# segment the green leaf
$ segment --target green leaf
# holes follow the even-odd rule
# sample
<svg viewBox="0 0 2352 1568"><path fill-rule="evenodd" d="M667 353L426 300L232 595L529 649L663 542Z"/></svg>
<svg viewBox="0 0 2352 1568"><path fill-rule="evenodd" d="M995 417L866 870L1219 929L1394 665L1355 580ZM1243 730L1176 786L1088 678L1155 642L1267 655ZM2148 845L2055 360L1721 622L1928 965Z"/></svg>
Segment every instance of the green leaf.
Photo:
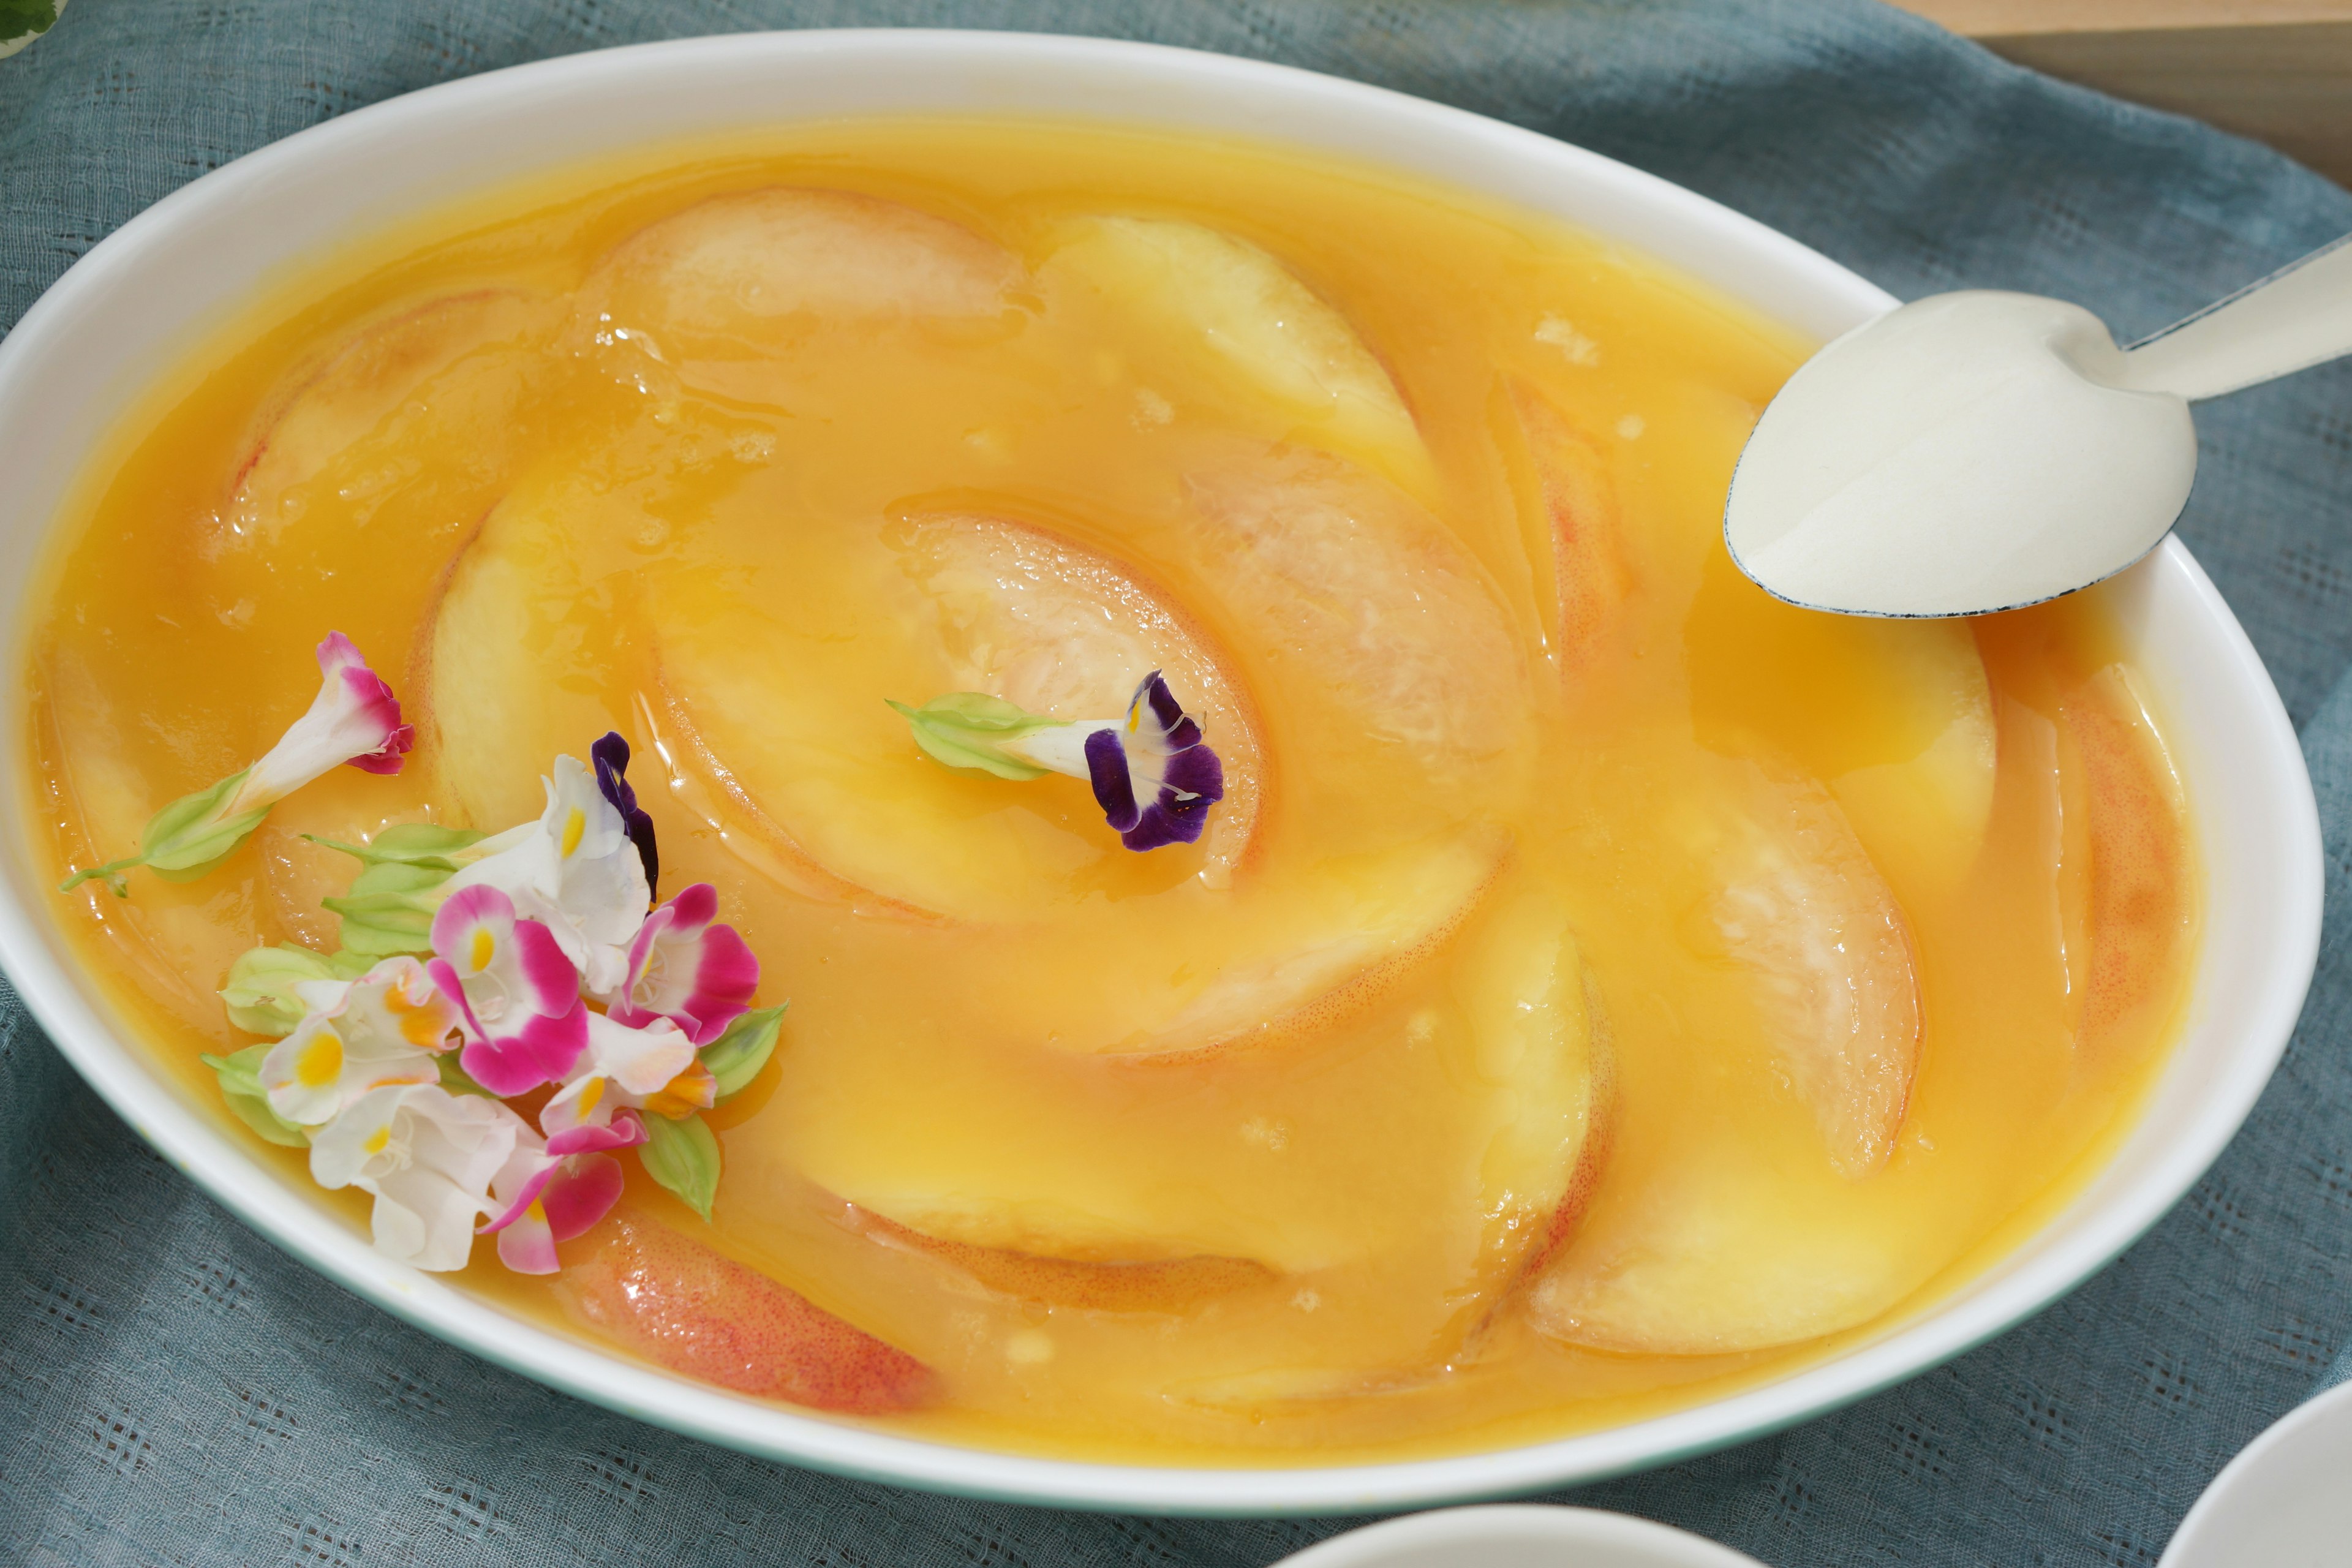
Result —
<svg viewBox="0 0 2352 1568"><path fill-rule="evenodd" d="M43 33L55 24L58 14L55 0L0 0L0 43Z"/></svg>
<svg viewBox="0 0 2352 1568"><path fill-rule="evenodd" d="M784 1005L751 1011L738 1016L717 1040L701 1049L701 1060L716 1079L716 1100L723 1102L747 1087L765 1066L776 1045Z"/></svg>
<svg viewBox="0 0 2352 1568"><path fill-rule="evenodd" d="M289 944L252 949L236 959L220 992L232 1024L248 1033L276 1037L290 1033L308 1011L294 991L301 983L341 978L331 959L306 948Z"/></svg>
<svg viewBox="0 0 2352 1568"><path fill-rule="evenodd" d="M64 892L92 878L104 877L119 898L127 896L127 883L120 872L142 864L168 881L184 882L200 878L243 843L268 816L268 805L224 818L217 816L250 772L249 767L169 804L151 816L142 832L138 854L100 867L76 871L58 887Z"/></svg>
<svg viewBox="0 0 2352 1568"><path fill-rule="evenodd" d="M928 754L949 767L983 772L1010 780L1022 781L1043 777L1049 770L999 750L1002 742L1041 729L1056 727L1060 721L1029 714L1005 700L976 692L961 692L937 698L918 709L892 700L887 705L908 721L916 744Z"/></svg>
<svg viewBox="0 0 2352 1568"><path fill-rule="evenodd" d="M341 939L345 951L379 958L404 953L424 953L430 951L430 930L441 900L423 898L415 891L399 889L361 891L358 885L381 871L412 872L416 868L388 864L362 874L351 896L322 899L322 906L341 917ZM446 879L446 873L428 873L436 884Z"/></svg>
<svg viewBox="0 0 2352 1568"><path fill-rule="evenodd" d="M312 835L302 836L312 842L353 857L371 868L388 862L431 868L446 873L454 872L462 864L455 856L487 836L478 830L445 827L430 824L399 824L381 831L364 845L357 846Z"/></svg>
<svg viewBox="0 0 2352 1568"><path fill-rule="evenodd" d="M459 1060L460 1051L449 1050L436 1056L435 1059L441 1087L453 1093L470 1094L494 1099L498 1099L464 1070Z"/></svg>
<svg viewBox="0 0 2352 1568"><path fill-rule="evenodd" d="M249 837L268 815L268 805L224 818L218 815L250 773L249 767L166 805L151 817L142 837L141 856L147 867L172 880L189 880L205 872Z"/></svg>
<svg viewBox="0 0 2352 1568"><path fill-rule="evenodd" d="M229 1108L246 1124L268 1142L287 1147L306 1148L310 1141L301 1128L279 1117L270 1106L257 1075L262 1062L273 1047L265 1042L223 1057L206 1055L200 1058L215 1071L221 1091Z"/></svg>
<svg viewBox="0 0 2352 1568"><path fill-rule="evenodd" d="M649 1140L637 1150L644 1170L656 1182L709 1221L720 1170L720 1153L715 1136L698 1114L677 1121L656 1115L644 1117Z"/></svg>

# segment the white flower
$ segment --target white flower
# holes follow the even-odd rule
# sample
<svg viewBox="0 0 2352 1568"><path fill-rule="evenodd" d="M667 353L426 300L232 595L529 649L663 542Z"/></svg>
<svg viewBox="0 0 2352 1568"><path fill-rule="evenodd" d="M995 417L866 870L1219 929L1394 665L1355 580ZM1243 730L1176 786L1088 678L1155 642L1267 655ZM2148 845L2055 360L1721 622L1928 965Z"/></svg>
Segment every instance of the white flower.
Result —
<svg viewBox="0 0 2352 1568"><path fill-rule="evenodd" d="M496 1101L476 1095L454 1095L434 1084L385 1086L362 1095L315 1135L310 1153L312 1179L329 1190L354 1185L374 1196L371 1227L377 1250L425 1270L446 1271L465 1267L478 1220L494 1212L489 1185L530 1130L516 1113Z"/></svg>
<svg viewBox="0 0 2352 1568"><path fill-rule="evenodd" d="M715 1099L715 1079L698 1059L695 1042L669 1018L656 1016L641 1026L631 1027L604 1015L591 1013L586 1047L570 1078L540 1112L541 1126L552 1137L578 1127L606 1124L618 1108L640 1109L675 1120L712 1104Z"/></svg>
<svg viewBox="0 0 2352 1568"><path fill-rule="evenodd" d="M574 758L562 755L555 760L553 776L543 779L548 805L537 825L499 835L490 854L457 872L446 888L450 893L470 886L492 886L507 893L520 916L545 922L582 975L586 992L603 1001L617 994L627 979L629 946L646 918L651 895L643 862L620 811L604 796L593 774Z"/></svg>
<svg viewBox="0 0 2352 1568"><path fill-rule="evenodd" d="M259 1067L258 1077L272 1109L283 1120L299 1126L321 1126L367 1092L390 1085L432 1083L439 1078L436 1058L459 1024L457 999L435 985L423 964L409 956L384 959L355 981L310 980L293 987L306 1012L297 1027L270 1049Z"/></svg>
<svg viewBox="0 0 2352 1568"><path fill-rule="evenodd" d="M226 816L270 805L339 765L349 764L371 773L395 773L414 741L414 727L404 723L391 689L366 663L352 643L340 632L331 632L316 649L323 682L310 707L249 770L221 814Z"/></svg>

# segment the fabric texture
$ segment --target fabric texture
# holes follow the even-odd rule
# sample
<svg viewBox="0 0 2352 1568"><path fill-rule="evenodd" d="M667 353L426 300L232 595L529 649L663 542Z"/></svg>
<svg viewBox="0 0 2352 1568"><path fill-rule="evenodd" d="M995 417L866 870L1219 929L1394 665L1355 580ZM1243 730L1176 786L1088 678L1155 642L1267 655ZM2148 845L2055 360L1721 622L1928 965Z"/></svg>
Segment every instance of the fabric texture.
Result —
<svg viewBox="0 0 2352 1568"><path fill-rule="evenodd" d="M775 26L911 24L1111 34L1271 58L1366 79L1500 117L1650 169L1779 226L1906 297L1959 286L2019 288L2079 300L2135 337L2352 227L2352 195L2251 143L2043 79L1864 0L78 0L50 36L0 67L0 322L12 322L73 259L147 204L234 156L354 107L448 78L546 56L663 37ZM1019 1565L1263 1565L1349 1521L1147 1521L980 1504L830 1479L703 1446L547 1392L419 1334L313 1276L243 1227L149 1151L86 1089L0 988L0 1558L37 1565L782 1564ZM2351 372L2337 366L2202 409L2202 468L2182 531L2250 629L2305 736L2328 828L2327 933L2315 991L2287 1061L2237 1142L2177 1211L2116 1264L2029 1324L1900 1388L1773 1438L1570 1496L1684 1524L1778 1564L2149 1564L2206 1480L2257 1431L2306 1394L2352 1328L2352 702Z"/></svg>

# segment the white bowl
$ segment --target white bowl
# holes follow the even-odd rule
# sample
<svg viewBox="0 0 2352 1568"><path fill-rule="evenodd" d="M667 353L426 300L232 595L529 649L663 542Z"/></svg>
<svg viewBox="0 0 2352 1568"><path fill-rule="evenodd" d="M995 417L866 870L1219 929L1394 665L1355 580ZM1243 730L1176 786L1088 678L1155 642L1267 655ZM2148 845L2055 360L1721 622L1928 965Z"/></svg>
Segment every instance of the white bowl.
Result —
<svg viewBox="0 0 2352 1568"><path fill-rule="evenodd" d="M1273 1568L1763 1568L1756 1560L1696 1535L1636 1517L1579 1508L1520 1505L1444 1510L1390 1521L1328 1540L1278 1563Z"/></svg>
<svg viewBox="0 0 2352 1568"><path fill-rule="evenodd" d="M2194 1504L2167 1547L2158 1568L2233 1568L2240 1564L2264 1564L2281 1568L2312 1568L2346 1560L2346 1542L2352 1537L2352 1493L2343 1483L2352 1469L2352 1383L2326 1391L2282 1417L2234 1458Z"/></svg>
<svg viewBox="0 0 2352 1568"><path fill-rule="evenodd" d="M641 1418L731 1447L849 1475L960 1492L1076 1507L1228 1514L1388 1510L1585 1482L1734 1443L1842 1405L1946 1360L2025 1318L2106 1263L2179 1199L2239 1127L2282 1052L2309 983L2319 931L2321 850L2313 800L2295 736L2252 647L2186 549L2170 541L2120 584L2130 641L2175 729L2209 871L2208 922L2193 1022L2127 1143L2075 1202L2006 1259L1921 1318L1772 1384L1635 1425L1487 1454L1406 1463L1313 1468L1219 1470L1065 1462L973 1451L793 1413L606 1356L375 1254L347 1217L260 1164L251 1148L161 1073L60 940L58 900L27 837L37 815L12 764L0 844L0 963L62 1051L140 1133L247 1222L344 1287L435 1334L534 1378ZM273 269L480 185L647 142L767 122L880 112L954 111L1086 116L1256 137L1358 157L1551 213L1669 262L1823 340L1893 305L1890 297L1799 244L1694 195L1586 152L1466 113L1342 80L1223 57L1079 38L911 31L845 31L723 37L591 53L478 76L359 110L249 155L177 191L92 249L0 342L0 646L17 658L32 608L23 591L59 501L100 434L151 375ZM26 733L21 682L10 681L9 745Z"/></svg>

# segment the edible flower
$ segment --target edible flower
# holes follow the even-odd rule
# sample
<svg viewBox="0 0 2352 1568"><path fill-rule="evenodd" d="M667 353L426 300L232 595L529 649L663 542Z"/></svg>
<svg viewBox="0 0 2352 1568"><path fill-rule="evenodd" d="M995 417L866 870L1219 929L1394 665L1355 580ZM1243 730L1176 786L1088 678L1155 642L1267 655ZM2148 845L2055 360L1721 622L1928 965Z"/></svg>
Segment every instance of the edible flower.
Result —
<svg viewBox="0 0 2352 1568"><path fill-rule="evenodd" d="M1139 683L1125 714L1118 719L1066 722L1028 713L1003 699L971 691L938 698L918 709L894 702L889 705L908 720L918 746L945 765L1020 781L1055 773L1088 781L1110 826L1120 833L1124 846L1138 852L1197 840L1223 790L1221 761L1203 742L1202 726L1180 703L1156 669Z"/></svg>
<svg viewBox="0 0 2352 1568"><path fill-rule="evenodd" d="M519 918L512 899L495 886L474 886L451 894L433 919L431 936L435 956L427 967L434 983L458 1000L466 1042L458 1058L464 1071L494 1095L511 1095L564 1078L586 1047L590 1015L579 994L580 976L551 930L541 921Z"/></svg>
<svg viewBox="0 0 2352 1568"><path fill-rule="evenodd" d="M312 979L297 982L292 989L307 1010L301 1020L263 1058L257 1075L272 1111L288 1123L305 1128L324 1125L364 1094L389 1085L437 1082L438 1058L458 1027L460 1008L453 989L444 990L414 957L394 957L377 963L356 980Z"/></svg>
<svg viewBox="0 0 2352 1568"><path fill-rule="evenodd" d="M478 1095L456 1094L431 1083L381 1087L361 1096L312 1137L310 1163L312 1178L325 1189L356 1186L374 1196L371 1227L376 1250L425 1270L453 1270L466 1265L478 1219L491 1212L490 1184L530 1131L520 1116L500 1102Z"/></svg>
<svg viewBox="0 0 2352 1568"><path fill-rule="evenodd" d="M591 746L591 759L600 791L621 816L627 837L637 851L647 885L649 901L658 894L658 854L652 818L638 805L635 789L626 782L625 772L632 752L625 740L615 731L609 731Z"/></svg>
<svg viewBox="0 0 2352 1568"><path fill-rule="evenodd" d="M626 1179L620 1164L604 1151L638 1146L647 1142L645 1126L630 1114L605 1125L583 1125L558 1133L541 1143L534 1137L521 1142L492 1182L492 1194L504 1211L481 1227L481 1234L497 1234L499 1260L515 1272L545 1275L559 1271L555 1243L572 1239L595 1226L619 1200Z"/></svg>
<svg viewBox="0 0 2352 1568"><path fill-rule="evenodd" d="M571 963L581 971L588 994L603 1000L617 992L627 975L629 945L645 920L651 899L646 866L622 811L600 788L596 777L572 756L558 756L551 776L543 778L547 805L540 820L473 845L480 858L463 867L443 886L444 894L480 885L503 890L521 913L548 926Z"/></svg>
<svg viewBox="0 0 2352 1568"><path fill-rule="evenodd" d="M668 1017L656 1016L642 1026L632 1026L605 1015L589 1015L586 1047L574 1072L541 1111L541 1125L551 1137L581 1126L605 1125L625 1110L647 1110L674 1120L716 1103L716 1084L709 1068L699 1060L694 1041Z"/></svg>
<svg viewBox="0 0 2352 1568"><path fill-rule="evenodd" d="M227 856L249 837L278 801L341 764L377 773L396 773L415 738L389 686L367 664L351 641L339 632L331 632L316 649L323 684L310 708L257 763L161 809L146 823L137 854L101 866L77 870L58 887L63 892L94 878L103 878L119 898L127 896L126 869L143 865L172 880L192 879Z"/></svg>
<svg viewBox="0 0 2352 1568"><path fill-rule="evenodd" d="M717 893L711 884L697 882L650 912L630 946L626 980L610 1005L611 1016L624 1024L641 1025L661 1016L674 1022L698 1047L714 1041L747 1009L757 988L761 966L734 929L716 922Z"/></svg>

